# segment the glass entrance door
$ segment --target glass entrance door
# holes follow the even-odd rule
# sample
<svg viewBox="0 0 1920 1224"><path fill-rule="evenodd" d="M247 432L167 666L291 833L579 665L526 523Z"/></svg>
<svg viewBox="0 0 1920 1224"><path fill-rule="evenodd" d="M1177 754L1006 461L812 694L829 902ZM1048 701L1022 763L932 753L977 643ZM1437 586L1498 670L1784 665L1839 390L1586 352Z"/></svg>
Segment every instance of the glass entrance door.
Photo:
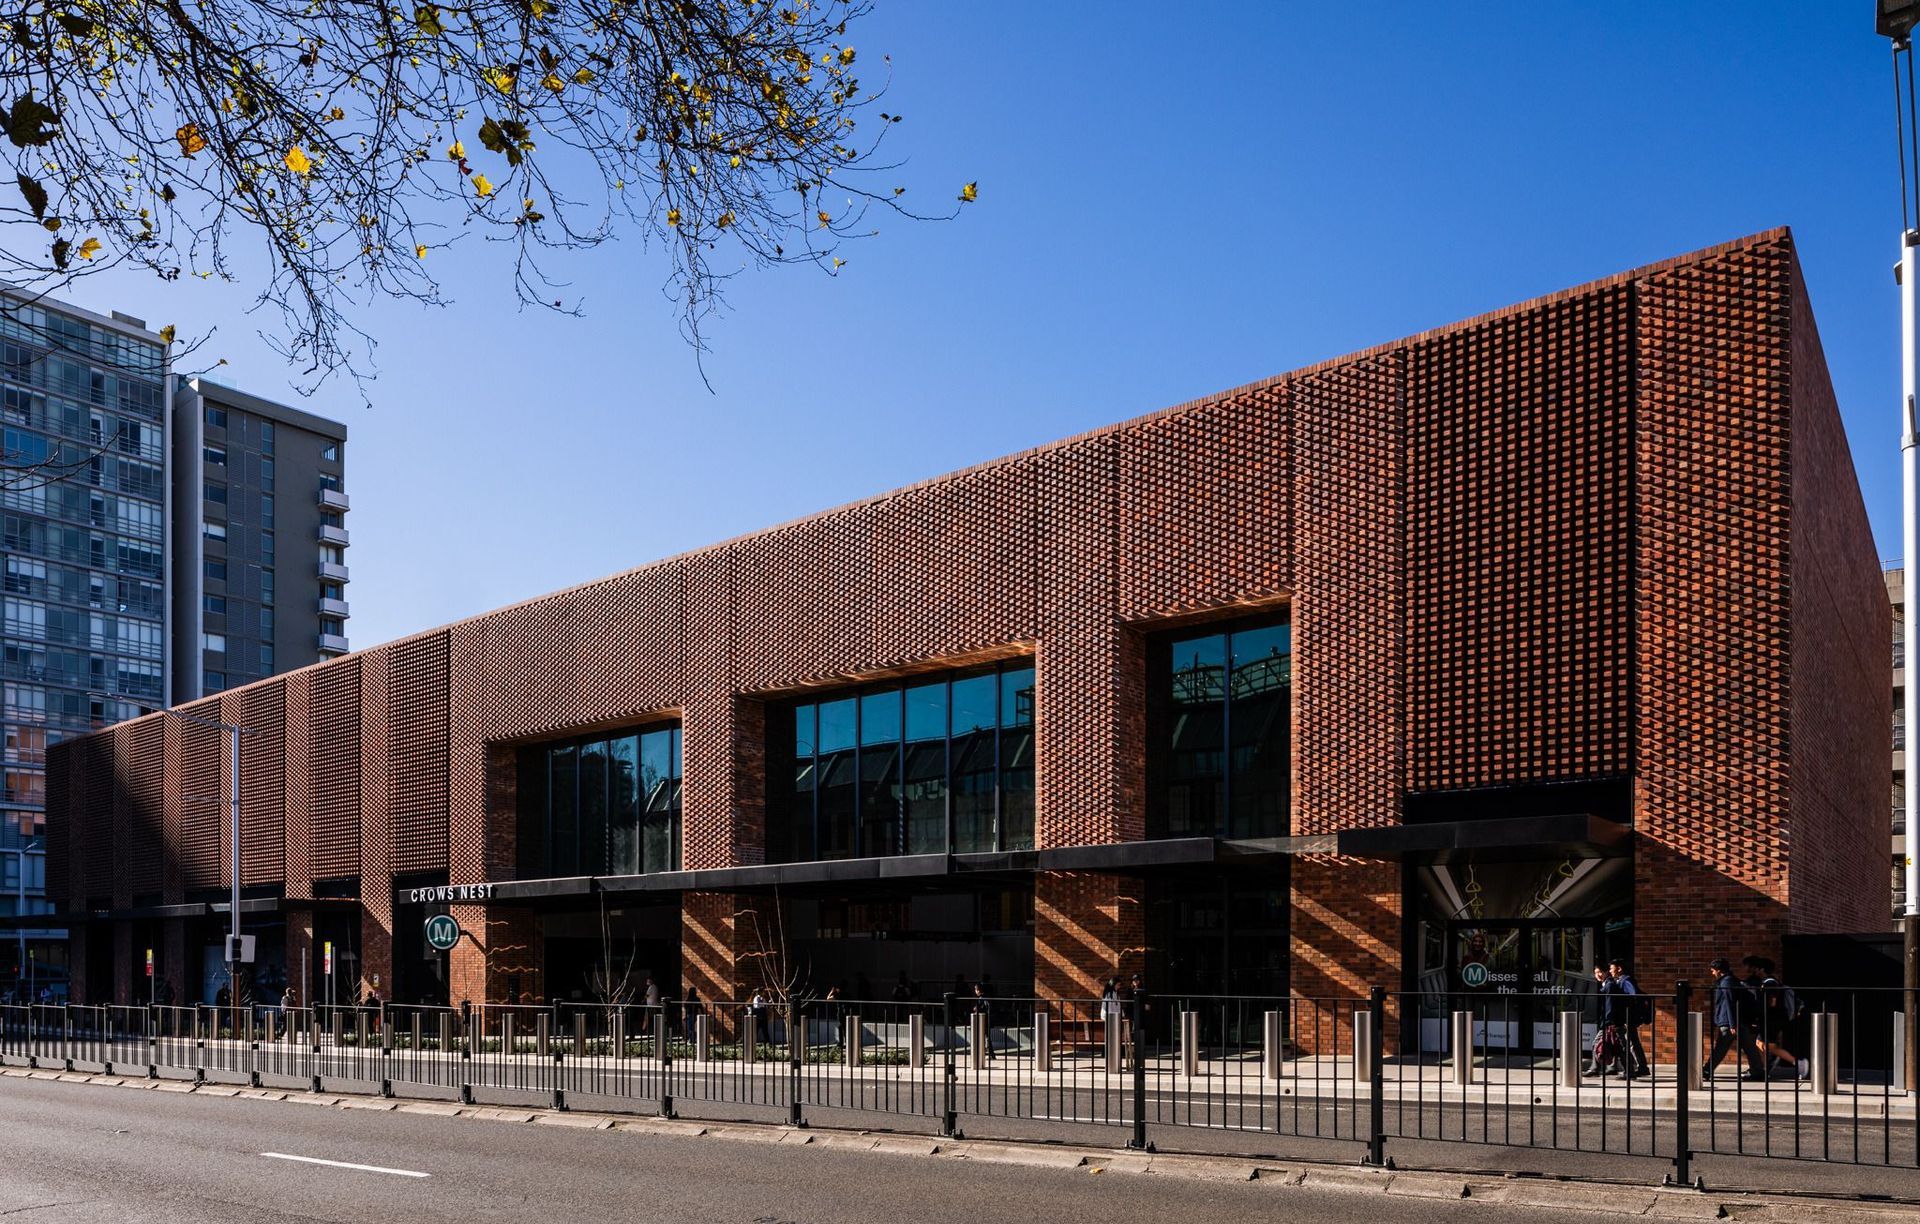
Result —
<svg viewBox="0 0 1920 1224"><path fill-rule="evenodd" d="M1595 931L1591 925L1538 922L1480 923L1454 922L1449 929L1451 1007L1475 1013L1476 1043L1485 1049L1528 1054L1552 1052L1558 1011L1579 1008L1594 957Z"/></svg>

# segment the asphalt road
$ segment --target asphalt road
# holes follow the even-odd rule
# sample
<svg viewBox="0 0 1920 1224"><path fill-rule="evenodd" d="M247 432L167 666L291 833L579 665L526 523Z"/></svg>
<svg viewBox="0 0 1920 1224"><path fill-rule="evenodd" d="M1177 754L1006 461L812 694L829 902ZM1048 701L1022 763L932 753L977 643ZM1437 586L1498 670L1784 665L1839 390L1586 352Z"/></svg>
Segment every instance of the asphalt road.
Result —
<svg viewBox="0 0 1920 1224"><path fill-rule="evenodd" d="M1538 1210L1470 1202L1449 1205L1358 1191L1120 1173L1112 1175L832 1149L492 1122L6 1078L0 1081L0 1215L40 1221L312 1221L635 1220L741 1224L862 1224L889 1219L931 1224L1045 1220L1049 1224L1112 1224L1117 1219L1205 1218L1212 1224L1288 1219L1395 1224L1451 1215L1497 1222L1538 1218ZM1568 1224L1596 1224L1619 1217L1558 1209L1553 1217Z"/></svg>

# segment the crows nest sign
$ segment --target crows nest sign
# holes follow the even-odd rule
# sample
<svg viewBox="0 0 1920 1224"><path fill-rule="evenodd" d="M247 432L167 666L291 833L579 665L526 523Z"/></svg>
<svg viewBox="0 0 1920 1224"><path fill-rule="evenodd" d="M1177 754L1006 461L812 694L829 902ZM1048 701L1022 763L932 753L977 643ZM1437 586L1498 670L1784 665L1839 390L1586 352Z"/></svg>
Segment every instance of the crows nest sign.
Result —
<svg viewBox="0 0 1920 1224"><path fill-rule="evenodd" d="M475 884L420 887L407 889L405 900L411 904L440 904L482 902L491 900L493 885L489 883Z"/></svg>

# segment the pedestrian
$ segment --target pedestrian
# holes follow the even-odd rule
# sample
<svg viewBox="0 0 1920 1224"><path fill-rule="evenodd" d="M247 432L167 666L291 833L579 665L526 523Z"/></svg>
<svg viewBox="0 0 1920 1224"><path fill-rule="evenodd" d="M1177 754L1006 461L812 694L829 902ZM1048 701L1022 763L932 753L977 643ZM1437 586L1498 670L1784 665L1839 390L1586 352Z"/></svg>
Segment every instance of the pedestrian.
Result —
<svg viewBox="0 0 1920 1224"><path fill-rule="evenodd" d="M767 999L762 990L756 988L751 997L748 1006L749 1027L747 1039L757 1044L766 1033L764 1017L767 1007Z"/></svg>
<svg viewBox="0 0 1920 1224"><path fill-rule="evenodd" d="M690 1044L694 1041L696 1027L696 1018L699 1014L700 1000L696 986L688 984L682 1006L683 1032L684 1040Z"/></svg>
<svg viewBox="0 0 1920 1224"><path fill-rule="evenodd" d="M1764 1069L1757 1046L1750 1039L1748 1031L1755 1005L1749 988L1731 974L1730 962L1724 957L1716 957L1710 962L1709 972L1712 979L1710 1016L1715 1032L1713 1047L1702 1070L1702 1079L1709 1079L1728 1052L1737 1046L1749 1065L1747 1080L1764 1080Z"/></svg>
<svg viewBox="0 0 1920 1224"><path fill-rule="evenodd" d="M829 988L822 1002L822 1018L831 1023L837 1045L844 1050L846 1044L844 995L841 985L837 984Z"/></svg>
<svg viewBox="0 0 1920 1224"><path fill-rule="evenodd" d="M980 1018L980 1023L985 1035L983 1054L988 1059L992 1059L992 1004L987 992L986 983L983 981L974 983L972 999L972 1013Z"/></svg>
<svg viewBox="0 0 1920 1224"><path fill-rule="evenodd" d="M1651 999L1639 989L1631 974L1627 961L1622 956L1613 956L1608 963L1608 973L1617 1020L1621 1030L1622 1058L1625 1064L1623 1078L1631 1080L1650 1073L1650 1064L1639 1031L1642 1026L1650 1022Z"/></svg>
<svg viewBox="0 0 1920 1224"><path fill-rule="evenodd" d="M1592 970L1598 1004L1595 1039L1586 1064L1581 1073L1584 1078L1594 1078L1616 1073L1619 1061L1619 1033L1616 1023L1617 993L1605 967L1596 964Z"/></svg>
<svg viewBox="0 0 1920 1224"><path fill-rule="evenodd" d="M644 1009L641 1019L641 1033L645 1034L650 1032L652 1019L659 1009L661 1004L660 989L650 974L645 977L643 993L643 1003Z"/></svg>
<svg viewBox="0 0 1920 1224"><path fill-rule="evenodd" d="M1767 957L1748 957L1748 962L1760 977L1759 992L1761 997L1759 1042L1770 1075L1776 1063L1784 1063L1790 1078L1810 1079L1811 1060L1802 1052L1808 1048L1800 1033L1806 1010L1796 993L1777 976L1774 963Z"/></svg>

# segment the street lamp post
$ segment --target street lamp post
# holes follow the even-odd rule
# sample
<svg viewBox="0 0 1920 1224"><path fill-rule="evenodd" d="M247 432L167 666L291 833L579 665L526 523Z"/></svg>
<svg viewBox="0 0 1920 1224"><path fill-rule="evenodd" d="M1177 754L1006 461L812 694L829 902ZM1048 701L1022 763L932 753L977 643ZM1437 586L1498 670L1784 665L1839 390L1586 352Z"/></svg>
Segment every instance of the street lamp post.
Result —
<svg viewBox="0 0 1920 1224"><path fill-rule="evenodd" d="M1920 610L1920 447L1920 411L1916 411L1916 397L1920 395L1920 352L1916 346L1916 327L1920 327L1915 294L1920 291L1920 114L1916 114L1911 32L1920 20L1920 0L1876 0L1876 32L1891 40L1901 188L1901 244L1897 275L1901 299L1901 355L1902 389L1900 428L1903 483L1903 655L1907 659L1919 658L1913 631L1915 613ZM1910 1092L1920 1085L1920 994L1920 861L1916 861L1914 839L1920 836L1920 793L1910 783L1905 789L1905 850L1904 963L1906 1038L1904 1081ZM1904 725L1920 728L1920 686L1910 682L1902 686Z"/></svg>

